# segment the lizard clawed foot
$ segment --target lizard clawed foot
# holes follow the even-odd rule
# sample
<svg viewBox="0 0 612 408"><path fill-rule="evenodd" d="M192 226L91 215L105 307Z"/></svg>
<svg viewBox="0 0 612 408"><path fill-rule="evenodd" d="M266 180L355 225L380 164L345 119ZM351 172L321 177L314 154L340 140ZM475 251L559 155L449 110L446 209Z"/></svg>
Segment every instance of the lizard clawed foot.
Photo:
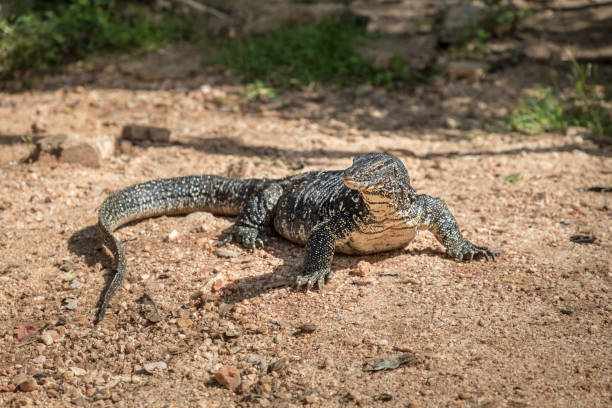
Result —
<svg viewBox="0 0 612 408"><path fill-rule="evenodd" d="M488 261L490 257L492 261L495 261L495 257L500 255L500 253L483 246L477 246L466 240L459 247L448 250L449 255L458 259L461 261L466 260L472 260L477 257L484 257Z"/></svg>
<svg viewBox="0 0 612 408"><path fill-rule="evenodd" d="M323 289L323 285L329 281L333 275L333 273L330 269L322 268L323 269L309 270L303 270L300 274L296 279L295 287L299 291L303 286L307 292L316 284L320 291L324 290Z"/></svg>
<svg viewBox="0 0 612 408"><path fill-rule="evenodd" d="M228 234L227 234L218 242L217 246L222 246L231 241L238 242L249 249L262 248L267 240L266 234L262 231L256 228L251 227L234 225Z"/></svg>

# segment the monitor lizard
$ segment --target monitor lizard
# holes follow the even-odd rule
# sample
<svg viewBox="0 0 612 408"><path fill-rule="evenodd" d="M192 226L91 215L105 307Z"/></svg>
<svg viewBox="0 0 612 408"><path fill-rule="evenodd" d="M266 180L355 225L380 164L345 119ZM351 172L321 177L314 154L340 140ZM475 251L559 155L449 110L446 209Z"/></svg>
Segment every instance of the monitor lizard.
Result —
<svg viewBox="0 0 612 408"><path fill-rule="evenodd" d="M296 287L310 289L316 285L320 290L332 275L330 265L335 251L352 255L371 254L404 247L415 238L419 230L429 230L445 248L449 255L460 260L481 257L494 260L497 253L486 247L475 245L462 236L455 219L441 199L417 193L411 186L409 175L402 161L391 155L380 153L358 155L347 170L317 171L307 172L278 179L259 178L238 179L212 175L200 175L152 180L130 186L116 192L105 199L99 209L98 227L104 242L114 255L117 265L116 271L102 297L95 323L102 320L111 298L120 286L126 274L126 261L123 243L112 233L120 226L135 220L162 215L185 214L196 211L206 211L217 215L238 216L233 226L219 244L235 241L248 248L262 247L266 241L266 232L272 229L286 239L306 247L304 264L296 279Z"/></svg>

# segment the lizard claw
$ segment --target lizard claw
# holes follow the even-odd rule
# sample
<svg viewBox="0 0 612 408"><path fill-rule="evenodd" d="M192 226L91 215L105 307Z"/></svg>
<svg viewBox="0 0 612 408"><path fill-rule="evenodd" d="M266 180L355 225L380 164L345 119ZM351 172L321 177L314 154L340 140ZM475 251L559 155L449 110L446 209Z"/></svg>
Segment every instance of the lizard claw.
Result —
<svg viewBox="0 0 612 408"><path fill-rule="evenodd" d="M316 284L320 291L323 290L324 284L328 282L331 278L334 273L330 270L326 268L322 269L318 269L313 271L302 271L300 275L296 279L295 287L299 291L303 286L307 292Z"/></svg>
<svg viewBox="0 0 612 408"><path fill-rule="evenodd" d="M231 241L238 242L249 249L253 250L257 247L263 248L267 239L266 234L257 228L238 225L234 225L229 233L218 242L217 246L222 246Z"/></svg>
<svg viewBox="0 0 612 408"><path fill-rule="evenodd" d="M499 252L493 251L487 247L481 246L477 246L468 241L464 241L463 243L456 248L449 249L448 251L449 255L455 257L461 261L466 260L470 260L471 261L475 258L482 256L488 261L491 257L491 260L495 261L495 257L499 255Z"/></svg>

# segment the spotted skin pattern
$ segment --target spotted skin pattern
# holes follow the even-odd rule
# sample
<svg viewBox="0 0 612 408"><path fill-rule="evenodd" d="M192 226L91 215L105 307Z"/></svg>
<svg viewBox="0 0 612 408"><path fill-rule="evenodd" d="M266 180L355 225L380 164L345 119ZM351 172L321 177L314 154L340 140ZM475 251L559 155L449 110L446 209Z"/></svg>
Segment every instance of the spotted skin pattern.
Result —
<svg viewBox="0 0 612 408"><path fill-rule="evenodd" d="M404 247L415 238L419 230L430 230L451 256L460 260L471 260L478 257L494 260L497 253L485 247L475 245L465 239L459 231L456 221L442 200L425 195L420 195L411 187L408 173L402 162L394 156L378 153L356 156L352 166L343 171L329 171L307 172L280 179L234 179L211 175L191 176L148 181L125 188L107 197L100 207L98 227L104 242L114 255L117 263L117 270L103 295L95 323L102 320L111 298L121 285L126 273L126 262L123 244L113 235L113 231L130 221L162 215L185 214L196 211L206 211L218 215L238 216L229 233L219 241L221 245L234 240L248 248L263 247L266 241L266 230L273 230L288 240L307 247L304 264L296 279L296 287L310 289L315 285L320 288L333 276L330 267L334 252L356 255L382 252Z"/></svg>

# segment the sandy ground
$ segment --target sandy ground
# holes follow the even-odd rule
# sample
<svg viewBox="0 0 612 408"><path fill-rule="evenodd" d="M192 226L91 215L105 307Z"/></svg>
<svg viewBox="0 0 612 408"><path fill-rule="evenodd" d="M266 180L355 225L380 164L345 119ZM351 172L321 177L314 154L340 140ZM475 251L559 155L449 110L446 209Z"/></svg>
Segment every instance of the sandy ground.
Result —
<svg viewBox="0 0 612 408"><path fill-rule="evenodd" d="M522 89L546 78L548 67L525 64L493 74L477 83L439 81L410 90L393 92L361 86L342 90L331 88L288 94L270 103L246 103L240 87L224 84L222 76L213 72L178 80L147 82L112 67L91 73L88 81L69 76L51 77L35 91L0 96L0 406L197 406L208 407L263 406L500 407L600 407L612 405L611 254L611 194L587 190L592 186L612 185L612 149L595 145L578 134L525 137L504 132L495 124ZM336 256L333 265L336 275L323 292L297 292L288 286L298 271L304 249L273 236L266 247L250 253L233 244L225 248L238 253L228 259L214 247L217 239L233 220L208 214L150 219L122 228L117 234L127 242L128 276L99 327L92 324L99 298L112 271L113 260L96 236L97 208L110 191L151 178L207 173L245 177L282 176L301 171L347 167L356 153L385 150L402 158L418 191L445 199L467 239L503 252L496 262L477 261L462 263L449 259L433 237L425 232L405 250L363 257ZM171 128L173 143L123 147L96 169L63 163L45 155L33 163L20 162L34 146L20 139L73 132L87 139L120 136L122 125L134 123ZM364 363L373 357L413 354L406 365L383 372L364 371ZM212 375L222 366L236 367L242 383L234 392L219 384ZM150 306L138 300L145 294L157 305L161 321L150 323ZM571 235L595 235L593 243L570 242ZM506 182L506 175L519 173L518 182Z"/></svg>

